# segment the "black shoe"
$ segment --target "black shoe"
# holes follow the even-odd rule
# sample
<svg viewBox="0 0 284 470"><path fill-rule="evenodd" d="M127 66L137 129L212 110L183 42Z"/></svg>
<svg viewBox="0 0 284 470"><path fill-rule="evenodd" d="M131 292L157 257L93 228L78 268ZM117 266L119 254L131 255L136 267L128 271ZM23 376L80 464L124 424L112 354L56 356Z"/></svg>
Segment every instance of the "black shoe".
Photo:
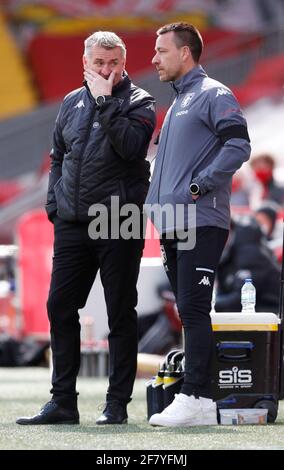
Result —
<svg viewBox="0 0 284 470"><path fill-rule="evenodd" d="M46 424L44 425L53 424L79 424L79 414L78 410L74 409L75 410L66 409L58 405L55 401L52 400L45 404L38 414L32 417L22 417L17 419L15 423L22 425L39 425Z"/></svg>
<svg viewBox="0 0 284 470"><path fill-rule="evenodd" d="M111 424L127 424L127 418L128 418L126 409L126 405L118 401L108 401L102 415L97 419L96 424L100 425Z"/></svg>

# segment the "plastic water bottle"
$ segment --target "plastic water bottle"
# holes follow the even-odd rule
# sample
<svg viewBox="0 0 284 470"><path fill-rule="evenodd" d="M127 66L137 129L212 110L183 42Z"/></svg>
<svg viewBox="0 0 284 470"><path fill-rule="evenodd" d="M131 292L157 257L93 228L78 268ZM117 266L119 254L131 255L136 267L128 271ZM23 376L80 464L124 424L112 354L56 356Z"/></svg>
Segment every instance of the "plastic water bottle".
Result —
<svg viewBox="0 0 284 470"><path fill-rule="evenodd" d="M243 286L241 290L241 295L242 313L254 313L255 311L256 295L256 291L251 278L246 278Z"/></svg>

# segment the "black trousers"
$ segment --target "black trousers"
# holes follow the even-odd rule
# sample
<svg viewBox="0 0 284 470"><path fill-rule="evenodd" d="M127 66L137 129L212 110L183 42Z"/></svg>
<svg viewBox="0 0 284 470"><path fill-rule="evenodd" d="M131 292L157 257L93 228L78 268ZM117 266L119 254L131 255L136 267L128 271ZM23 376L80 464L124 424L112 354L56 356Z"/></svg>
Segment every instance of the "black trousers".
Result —
<svg viewBox="0 0 284 470"><path fill-rule="evenodd" d="M136 286L144 242L143 238L137 240L133 239L125 240L121 239L93 240L88 236L88 224L80 223L68 223L57 217L54 221L54 253L52 275L47 307L50 324L53 364L52 387L51 391L54 400L69 408L75 407L77 403L76 380L80 365L80 327L78 310L84 306L99 269L104 292L110 332L109 337L110 368L109 375L109 386L107 394L107 400L119 400L124 403L128 403L131 399L137 364L137 314L135 309L137 302L137 293Z"/></svg>
<svg viewBox="0 0 284 470"><path fill-rule="evenodd" d="M228 236L228 231L220 228L207 226L196 228L196 246L191 250L181 250L177 243L177 239L170 240L163 237L161 241L162 253L164 252L164 266L175 295L178 309L184 329L185 369L184 382L180 393L211 398L211 386L212 374L211 369L212 361L213 335L210 315L213 286L217 267Z"/></svg>

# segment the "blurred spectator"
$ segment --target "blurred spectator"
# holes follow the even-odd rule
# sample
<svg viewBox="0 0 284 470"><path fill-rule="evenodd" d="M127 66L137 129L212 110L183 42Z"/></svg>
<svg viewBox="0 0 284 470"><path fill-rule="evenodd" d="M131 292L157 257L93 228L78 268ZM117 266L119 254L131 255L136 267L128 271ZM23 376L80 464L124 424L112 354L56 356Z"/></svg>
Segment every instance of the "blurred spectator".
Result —
<svg viewBox="0 0 284 470"><path fill-rule="evenodd" d="M254 173L249 163L245 163L234 175L232 181L232 187L231 198L230 202L232 206L244 206L249 207L253 209L257 208L262 202L262 192L263 194L262 186L259 181L255 178Z"/></svg>
<svg viewBox="0 0 284 470"><path fill-rule="evenodd" d="M215 311L236 311L241 312L241 288L245 278L252 278L256 291L256 311L274 312L278 313L280 274L280 268L272 252L268 247L262 232L257 222L252 218L246 217L236 222L232 222L232 225L229 238L225 248L218 268L217 277L218 286L215 307Z"/></svg>
<svg viewBox="0 0 284 470"><path fill-rule="evenodd" d="M270 199L280 204L284 204L284 188L277 185L274 179L273 175L273 171L275 167L275 163L274 159L271 155L267 153L263 153L255 157L251 161L251 166L255 175L256 179L261 183L262 187L262 199Z"/></svg>
<svg viewBox="0 0 284 470"><path fill-rule="evenodd" d="M258 223L264 235L266 236L267 240L271 240L273 237L273 233L276 225L277 215L281 208L278 204L273 201L265 201L255 212L254 216Z"/></svg>

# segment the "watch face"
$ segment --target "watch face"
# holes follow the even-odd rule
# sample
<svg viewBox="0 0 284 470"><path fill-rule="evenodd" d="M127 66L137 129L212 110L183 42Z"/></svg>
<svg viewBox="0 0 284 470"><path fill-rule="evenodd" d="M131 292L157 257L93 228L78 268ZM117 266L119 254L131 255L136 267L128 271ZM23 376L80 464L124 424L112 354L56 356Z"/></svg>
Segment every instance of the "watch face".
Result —
<svg viewBox="0 0 284 470"><path fill-rule="evenodd" d="M105 101L105 97L102 95L96 97L96 102L98 106L101 106Z"/></svg>
<svg viewBox="0 0 284 470"><path fill-rule="evenodd" d="M190 190L191 194L196 195L199 193L199 188L198 184L194 183L193 182L190 186Z"/></svg>

